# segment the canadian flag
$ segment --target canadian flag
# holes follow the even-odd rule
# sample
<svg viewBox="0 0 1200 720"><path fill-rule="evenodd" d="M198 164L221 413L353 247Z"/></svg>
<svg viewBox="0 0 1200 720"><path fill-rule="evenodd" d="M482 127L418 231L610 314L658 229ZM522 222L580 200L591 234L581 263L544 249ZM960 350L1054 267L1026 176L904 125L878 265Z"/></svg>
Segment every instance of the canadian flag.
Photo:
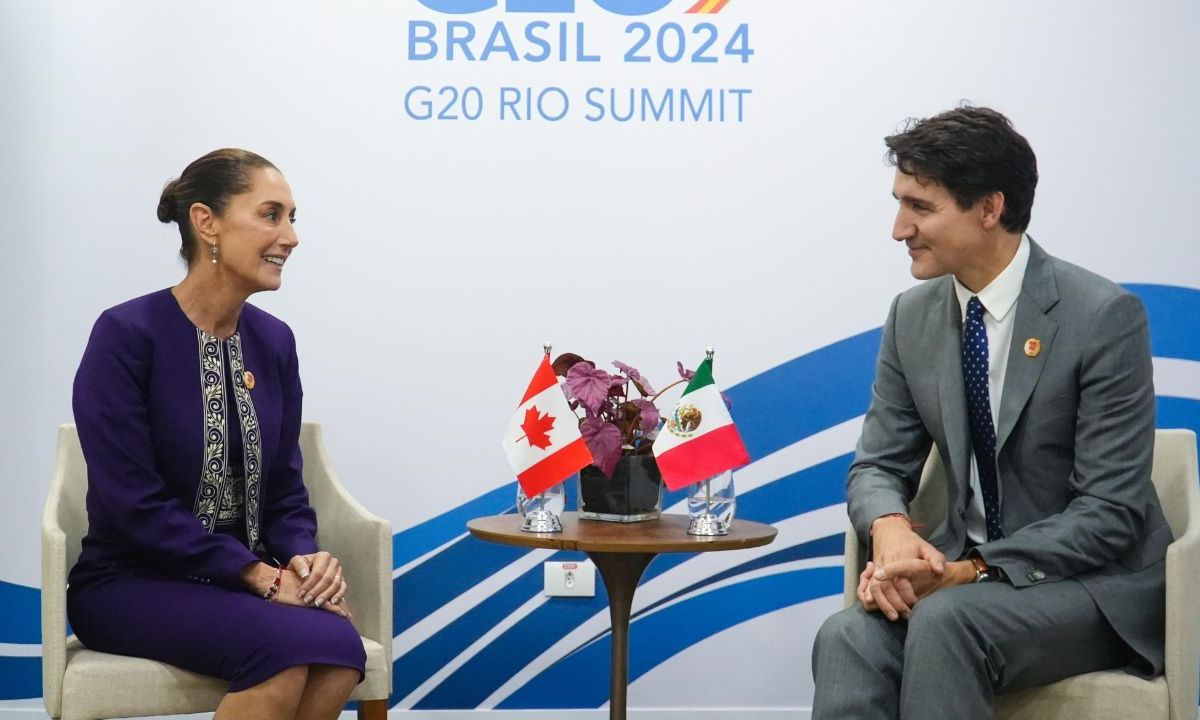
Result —
<svg viewBox="0 0 1200 720"><path fill-rule="evenodd" d="M502 439L501 444L524 492L531 497L546 490L594 461L579 431L577 417L571 409L546 355L535 373Z"/></svg>

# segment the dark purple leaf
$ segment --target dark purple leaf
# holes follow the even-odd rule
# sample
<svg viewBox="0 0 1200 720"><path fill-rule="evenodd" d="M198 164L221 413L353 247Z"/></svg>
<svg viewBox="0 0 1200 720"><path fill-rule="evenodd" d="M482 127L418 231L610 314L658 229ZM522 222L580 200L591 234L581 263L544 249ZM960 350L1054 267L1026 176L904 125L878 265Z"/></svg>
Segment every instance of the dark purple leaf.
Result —
<svg viewBox="0 0 1200 720"><path fill-rule="evenodd" d="M588 363L591 367L595 367L594 363L585 359L578 355L571 353L563 353L553 361L552 367L556 375L561 377L565 377L570 369L579 362Z"/></svg>
<svg viewBox="0 0 1200 720"><path fill-rule="evenodd" d="M597 413L607 396L611 383L611 376L603 370L595 368L584 362L580 362L573 365L566 375L566 385L572 395L577 399L593 414Z"/></svg>
<svg viewBox="0 0 1200 720"><path fill-rule="evenodd" d="M657 428L660 418L660 413L657 407L651 401L644 399L636 399L631 402L639 407L640 411L640 421L639 428L643 434L649 433Z"/></svg>
<svg viewBox="0 0 1200 720"><path fill-rule="evenodd" d="M621 447L622 443L621 432L617 426L594 417L588 417L580 425L580 431L592 455L594 463L606 476L611 476L614 469L621 455Z"/></svg>
<svg viewBox="0 0 1200 720"><path fill-rule="evenodd" d="M633 445L636 441L637 432L640 427L640 418L641 410L639 406L630 401L625 401L619 405L617 422L616 423L622 434L623 445L626 450L632 449Z"/></svg>
<svg viewBox="0 0 1200 720"><path fill-rule="evenodd" d="M619 361L613 361L613 365L626 375L637 387L643 396L652 395L656 392L645 377L636 369Z"/></svg>
<svg viewBox="0 0 1200 720"><path fill-rule="evenodd" d="M677 369L680 376L682 379L690 381L693 377L696 371L685 369L681 362L677 361Z"/></svg>

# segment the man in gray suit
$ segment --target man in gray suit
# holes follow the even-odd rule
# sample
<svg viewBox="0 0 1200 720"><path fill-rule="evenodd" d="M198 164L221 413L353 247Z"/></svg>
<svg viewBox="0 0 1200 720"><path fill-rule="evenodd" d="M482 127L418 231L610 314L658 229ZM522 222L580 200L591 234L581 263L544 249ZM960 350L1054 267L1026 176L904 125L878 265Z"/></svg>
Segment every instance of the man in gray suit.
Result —
<svg viewBox="0 0 1200 720"><path fill-rule="evenodd" d="M927 281L895 298L884 329L872 397L846 487L853 529L868 543L870 562L859 579L858 603L826 620L814 646L814 720L991 718L994 693L1047 684L1078 673L1120 667L1147 677L1161 672L1163 663L1164 557L1172 538L1150 479L1154 437L1154 393L1146 316L1138 299L1104 278L1050 256L1026 234L1037 180L1036 158L1005 116L985 108L964 107L916 122L885 140L895 172L893 193L900 203L892 236L907 246L914 277ZM918 535L907 514L931 445L936 445L946 469L948 517L940 525Z"/></svg>

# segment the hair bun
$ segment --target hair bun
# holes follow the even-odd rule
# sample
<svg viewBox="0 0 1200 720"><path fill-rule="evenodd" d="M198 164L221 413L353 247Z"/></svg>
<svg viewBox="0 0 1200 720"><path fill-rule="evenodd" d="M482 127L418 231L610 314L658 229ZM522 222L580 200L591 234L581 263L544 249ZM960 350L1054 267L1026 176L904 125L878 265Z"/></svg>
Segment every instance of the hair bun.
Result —
<svg viewBox="0 0 1200 720"><path fill-rule="evenodd" d="M176 220L176 209L177 199L175 190L177 181L170 181L164 188L160 197L157 209L157 216L161 223L169 223Z"/></svg>

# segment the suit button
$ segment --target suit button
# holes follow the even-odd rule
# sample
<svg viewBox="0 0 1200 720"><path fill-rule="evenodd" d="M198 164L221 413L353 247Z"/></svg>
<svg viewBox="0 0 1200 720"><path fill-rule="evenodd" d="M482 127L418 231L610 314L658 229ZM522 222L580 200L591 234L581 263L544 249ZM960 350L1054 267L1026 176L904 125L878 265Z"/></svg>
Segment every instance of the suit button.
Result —
<svg viewBox="0 0 1200 720"><path fill-rule="evenodd" d="M1027 577L1030 581L1035 582L1043 580L1045 577L1045 573L1039 569L1035 569L1028 573Z"/></svg>

